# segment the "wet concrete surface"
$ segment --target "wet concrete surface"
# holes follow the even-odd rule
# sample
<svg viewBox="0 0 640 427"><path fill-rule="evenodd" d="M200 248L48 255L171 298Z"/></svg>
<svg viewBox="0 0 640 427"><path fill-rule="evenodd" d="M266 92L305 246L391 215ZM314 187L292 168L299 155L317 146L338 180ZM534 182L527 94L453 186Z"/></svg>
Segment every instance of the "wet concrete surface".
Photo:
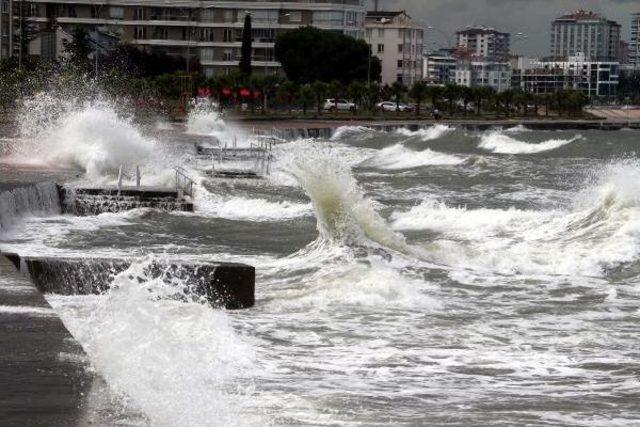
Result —
<svg viewBox="0 0 640 427"><path fill-rule="evenodd" d="M88 357L35 286L4 257L0 257L0 426L48 426L123 425L146 425L147 421L136 409L125 405L123 397L113 393L102 378L93 373Z"/></svg>

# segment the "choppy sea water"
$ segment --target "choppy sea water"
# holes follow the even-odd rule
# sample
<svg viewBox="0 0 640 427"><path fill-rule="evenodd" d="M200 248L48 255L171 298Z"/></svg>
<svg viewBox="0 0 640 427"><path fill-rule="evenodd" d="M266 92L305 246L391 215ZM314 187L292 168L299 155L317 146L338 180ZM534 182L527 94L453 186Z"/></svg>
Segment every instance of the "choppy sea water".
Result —
<svg viewBox="0 0 640 427"><path fill-rule="evenodd" d="M155 183L168 179L161 165L174 161L186 167L197 180L194 214L171 214L148 210L81 218L31 214L0 237L0 247L33 254L126 256L139 258L130 271L115 278L113 291L101 296L47 296L50 303L88 353L93 365L114 389L129 396L154 425L640 425L640 358L638 333L640 314L640 166L636 153L640 132L530 131L522 128L477 132L439 126L419 131L378 132L360 128L342 128L329 140L298 140L276 145L272 174L264 180L240 181L207 180L194 158L193 135L132 129L137 148L151 144L164 162L149 161L144 169ZM153 258L234 261L255 265L257 273L256 307L241 311L213 310L204 305L162 299L165 284L130 280ZM82 180L113 180L105 171L112 159L94 154L109 144L82 145L84 156L73 155L70 163L88 173ZM225 125L216 121L211 128L220 131Z"/></svg>

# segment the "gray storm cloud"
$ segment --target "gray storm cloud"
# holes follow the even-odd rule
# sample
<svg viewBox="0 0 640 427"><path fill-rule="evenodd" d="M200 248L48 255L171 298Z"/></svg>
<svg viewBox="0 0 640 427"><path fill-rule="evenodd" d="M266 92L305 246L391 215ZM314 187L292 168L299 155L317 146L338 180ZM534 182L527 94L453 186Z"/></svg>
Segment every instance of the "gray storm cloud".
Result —
<svg viewBox="0 0 640 427"><path fill-rule="evenodd" d="M623 38L628 41L630 34L631 13L640 12L640 0L466 0L379 0L380 9L395 10L403 9L426 26L431 25L439 31L427 31L427 47L438 47L447 44L447 38L443 33L453 34L458 29L470 25L481 25L490 26L513 33L523 32L528 35L528 39L520 41L514 40L513 52L531 55L547 55L549 51L549 34L551 22L554 18L566 12L581 9L592 10L620 23L623 29ZM369 8L373 8L374 0L369 0Z"/></svg>

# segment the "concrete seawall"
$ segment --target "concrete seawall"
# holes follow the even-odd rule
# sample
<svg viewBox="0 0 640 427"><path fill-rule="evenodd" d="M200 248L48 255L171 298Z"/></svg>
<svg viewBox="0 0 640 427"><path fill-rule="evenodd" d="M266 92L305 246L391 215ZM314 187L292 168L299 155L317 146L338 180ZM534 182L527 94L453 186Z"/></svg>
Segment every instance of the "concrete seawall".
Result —
<svg viewBox="0 0 640 427"><path fill-rule="evenodd" d="M252 307L255 303L255 268L244 264L224 263L198 264L184 263L167 263L153 262L144 267L142 274L134 279L141 281L159 279L176 286L177 293L184 296L203 297L214 307L223 307L227 309L240 309ZM13 253L2 253L5 257L29 276L40 292L67 295L86 295L103 293L109 289L114 276L127 270L131 265L130 261L114 259L26 257Z"/></svg>
<svg viewBox="0 0 640 427"><path fill-rule="evenodd" d="M103 379L91 371L88 358L80 345L76 342L36 287L20 274L8 260L0 256L0 341L2 345L0 352L0 424L4 426L55 426L92 425L116 425L122 418L141 426L148 424L144 416L135 408L127 407L121 398L113 394Z"/></svg>

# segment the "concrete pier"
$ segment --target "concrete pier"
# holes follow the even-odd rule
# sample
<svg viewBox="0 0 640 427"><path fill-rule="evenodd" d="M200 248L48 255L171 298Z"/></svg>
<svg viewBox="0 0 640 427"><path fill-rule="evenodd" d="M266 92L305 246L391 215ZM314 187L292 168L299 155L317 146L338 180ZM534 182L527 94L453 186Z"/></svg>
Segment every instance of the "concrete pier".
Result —
<svg viewBox="0 0 640 427"><path fill-rule="evenodd" d="M148 421L134 408L127 408L121 399L113 394L103 379L91 371L88 359L82 348L73 338L42 295L7 259L0 257L0 355L0 424L4 426L43 426L116 425L126 420L127 424L145 425Z"/></svg>
<svg viewBox="0 0 640 427"><path fill-rule="evenodd" d="M134 278L140 281L159 279L181 287L176 289L178 295L183 296L204 297L213 307L223 307L227 309L240 309L252 307L255 303L255 268L244 264L222 263L213 263L196 265L189 263L165 263L155 262L146 266L143 276ZM109 290L114 276L128 269L131 265L131 261L114 259L70 258L25 257L10 253L2 254L13 263L20 266L21 270L29 276L39 290L45 293L53 293L67 295L80 295L99 294Z"/></svg>
<svg viewBox="0 0 640 427"><path fill-rule="evenodd" d="M154 187L124 187L120 189L116 187L93 187L77 188L62 186L58 187L63 212L79 216L94 215L107 212L119 212L139 208L151 208L172 211L192 212L194 208L192 203L186 199L178 190Z"/></svg>

